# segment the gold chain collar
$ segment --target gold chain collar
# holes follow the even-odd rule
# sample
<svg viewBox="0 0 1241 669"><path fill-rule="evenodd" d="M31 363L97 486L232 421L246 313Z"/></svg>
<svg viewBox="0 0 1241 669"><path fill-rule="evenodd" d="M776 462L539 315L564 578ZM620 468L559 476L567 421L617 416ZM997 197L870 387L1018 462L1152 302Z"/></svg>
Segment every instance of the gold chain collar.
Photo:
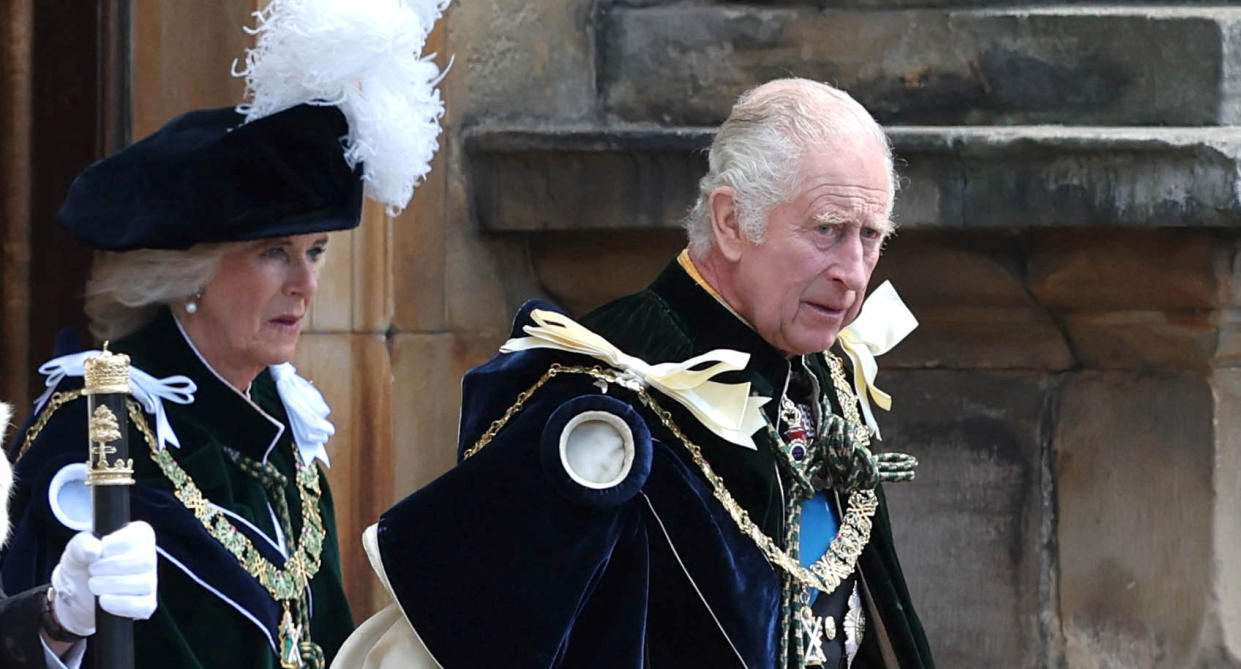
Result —
<svg viewBox="0 0 1241 669"><path fill-rule="evenodd" d="M207 531L235 557L243 568L278 601L297 599L319 570L325 534L318 506L321 495L320 477L318 467L302 465L295 452L296 481L302 508L302 526L297 547L287 559L283 570L278 568L260 553L249 538L238 530L226 516L207 500L193 480L178 464L167 449L159 449L153 433L138 404L130 400L128 407L131 421L139 428L148 444L151 458L175 487L175 496L202 524Z"/></svg>
<svg viewBox="0 0 1241 669"><path fill-rule="evenodd" d="M191 478L172 457L167 449L158 449L155 437L136 402L130 401L127 406L131 420L141 431L149 447L150 456L175 487L175 497L191 511L212 537L232 553L239 563L282 607L282 616L279 624L277 653L283 669L296 669L303 667L309 650L312 666L322 667L322 652L308 637L303 638L307 631L294 620L293 609L321 567L321 555L326 534L319 511L319 501L321 496L320 475L317 466L303 464L294 444L295 479L302 508L302 526L297 546L286 560L284 569L280 569L260 554L249 537L238 530L227 517L208 501Z"/></svg>
<svg viewBox="0 0 1241 669"><path fill-rule="evenodd" d="M833 354L825 352L824 356L828 363L831 376L844 417L859 444L866 447L870 446L870 431L862 420L858 406L858 400L850 384L846 378L841 360Z"/></svg>
<svg viewBox="0 0 1241 669"><path fill-rule="evenodd" d="M842 520L840 528L825 555L809 568L802 567L797 557L782 549L753 522L748 513L732 496L721 477L715 473L702 454L700 447L689 439L674 422L670 413L661 406L645 388L635 386L618 372L600 367L570 366L554 363L534 385L520 393L502 417L493 422L475 444L465 451L463 459L468 459L488 445L511 418L520 412L529 398L551 379L562 373L585 375L630 389L659 418L661 422L686 448L695 464L711 485L714 497L720 502L740 531L752 541L768 561L802 584L826 592L834 591L855 569L857 560L869 539L872 524L871 519L879 506L875 490L859 490L850 495L847 512ZM846 417L852 424L855 420L846 413ZM837 383L838 393L842 386Z"/></svg>

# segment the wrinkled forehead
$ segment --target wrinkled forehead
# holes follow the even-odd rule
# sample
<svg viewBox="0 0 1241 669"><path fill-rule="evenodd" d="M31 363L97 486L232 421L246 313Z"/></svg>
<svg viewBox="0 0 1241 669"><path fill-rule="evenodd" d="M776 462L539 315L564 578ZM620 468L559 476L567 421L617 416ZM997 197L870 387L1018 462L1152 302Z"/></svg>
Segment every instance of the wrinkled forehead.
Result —
<svg viewBox="0 0 1241 669"><path fill-rule="evenodd" d="M894 228L890 214L890 203L885 206L842 206L826 203L813 214L812 218L815 222L830 225L852 225L877 230L886 235L890 234Z"/></svg>
<svg viewBox="0 0 1241 669"><path fill-rule="evenodd" d="M891 218L895 185L893 179L891 159L886 144L865 133L843 133L826 141L813 143L804 147L798 169L796 191L813 196L806 214L825 223L854 223L887 232L892 228Z"/></svg>

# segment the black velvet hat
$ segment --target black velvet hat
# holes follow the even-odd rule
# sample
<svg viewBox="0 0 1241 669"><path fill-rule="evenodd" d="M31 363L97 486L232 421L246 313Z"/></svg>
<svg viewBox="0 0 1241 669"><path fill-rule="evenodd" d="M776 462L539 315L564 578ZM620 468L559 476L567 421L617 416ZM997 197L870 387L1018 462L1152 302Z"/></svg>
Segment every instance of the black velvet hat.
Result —
<svg viewBox="0 0 1241 669"><path fill-rule="evenodd" d="M88 167L73 183L57 218L78 240L94 248L117 251L137 249L186 249L198 243L248 240L353 228L359 224L363 192L361 163L351 170L345 159L341 142L350 130L343 114L336 107L301 104L243 125L244 117L232 108L195 111L178 116L154 134Z"/></svg>
<svg viewBox="0 0 1241 669"><path fill-rule="evenodd" d="M257 38L241 63L234 63L233 75L246 78L247 101L237 107L190 112L171 121L154 134L92 165L73 182L58 218L77 240L95 248L116 251L139 249L186 249L198 243L242 241L350 228L359 225L363 196L373 199L394 217L407 205L417 184L427 175L437 144L444 107L436 86L443 76L431 56L421 56L428 35L449 0L369 0L365 3L269 0L247 32Z"/></svg>

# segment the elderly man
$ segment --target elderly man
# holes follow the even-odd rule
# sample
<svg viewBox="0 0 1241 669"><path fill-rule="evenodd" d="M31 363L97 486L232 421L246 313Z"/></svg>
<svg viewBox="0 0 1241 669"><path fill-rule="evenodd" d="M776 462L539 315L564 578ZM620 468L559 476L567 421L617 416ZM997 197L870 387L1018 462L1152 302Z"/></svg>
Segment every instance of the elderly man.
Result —
<svg viewBox="0 0 1241 669"><path fill-rule="evenodd" d="M832 87L802 79L770 82L743 95L715 139L698 200L687 220L689 247L646 290L603 306L575 323L548 304L524 306L500 355L468 374L462 386L461 465L391 509L365 538L376 566L400 605L363 626L348 657L353 666L381 666L383 648L402 647L434 667L765 667L930 668L933 662L895 555L879 481L910 478L908 459L871 455L867 383L849 380L840 359L827 352L861 310L868 282L889 232L895 181L886 136L859 104ZM902 307L878 313L878 321L908 318Z"/></svg>

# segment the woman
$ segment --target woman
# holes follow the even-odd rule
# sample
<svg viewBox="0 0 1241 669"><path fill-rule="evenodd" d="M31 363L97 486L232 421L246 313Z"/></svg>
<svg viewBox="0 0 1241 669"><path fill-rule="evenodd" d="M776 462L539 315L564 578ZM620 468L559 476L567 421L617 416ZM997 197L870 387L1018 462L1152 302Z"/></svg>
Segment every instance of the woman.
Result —
<svg viewBox="0 0 1241 669"><path fill-rule="evenodd" d="M169 429L158 435L158 418L137 424L130 437L137 486L133 494L133 515L155 527L161 553L159 607L152 619L136 629L139 666L214 667L268 655L272 666L295 663L313 666L329 658L353 626L342 587L331 494L315 463L327 461L324 443L332 431L321 397L287 366L315 291L327 237L319 232L235 244L208 244L185 251L145 250L98 254L87 289L87 309L95 333L115 351L128 354L133 367L157 379L180 378L183 396L161 400ZM32 542L40 548L58 546L87 519L72 516L73 481L65 482L62 444L86 444L67 432L84 427L78 399L54 408L51 401L40 414L49 420L19 456L18 467L33 493L11 555L4 564L6 583L12 580L10 562ZM270 582L281 577L290 580L282 592ZM75 385L66 377L57 392L69 392ZM47 508L34 491L46 489ZM204 499L211 507L195 506L194 498Z"/></svg>
<svg viewBox="0 0 1241 669"><path fill-rule="evenodd" d="M313 299L330 233L359 224L363 190L395 211L405 206L433 151L441 107L433 86L439 72L417 54L443 1L370 0L363 8L347 2L274 2L259 17L259 45L247 57L244 73L253 99L248 106L191 112L171 121L153 135L92 166L75 181L57 219L79 240L98 250L85 291L93 334L131 358L130 386L140 411L131 408L130 445L134 461L133 516L153 526L160 556L158 609L150 620L135 625L136 667L325 667L353 626L342 584L332 496L319 467L329 465L325 443L334 432L323 397L289 365ZM84 354L65 351L40 369L48 376L49 391L37 404L34 420L13 447L18 481L14 539L0 570L10 592L47 580L56 557L85 520L79 470L85 442L84 400L77 395Z"/></svg>
<svg viewBox="0 0 1241 669"><path fill-rule="evenodd" d="M8 598L0 587L0 666L11 669L74 669L80 666L85 650L84 637L94 632L95 598L99 597L104 609L115 615L139 619L149 618L155 607L156 593L156 557L154 536L148 524L135 522L101 540L85 531L71 540L53 572L55 587L41 586ZM0 546L4 545L9 529L7 503L12 482L12 473L7 458L0 457ZM0 402L0 447L9 424L12 408ZM107 572L110 578L96 580L92 587L90 576Z"/></svg>

